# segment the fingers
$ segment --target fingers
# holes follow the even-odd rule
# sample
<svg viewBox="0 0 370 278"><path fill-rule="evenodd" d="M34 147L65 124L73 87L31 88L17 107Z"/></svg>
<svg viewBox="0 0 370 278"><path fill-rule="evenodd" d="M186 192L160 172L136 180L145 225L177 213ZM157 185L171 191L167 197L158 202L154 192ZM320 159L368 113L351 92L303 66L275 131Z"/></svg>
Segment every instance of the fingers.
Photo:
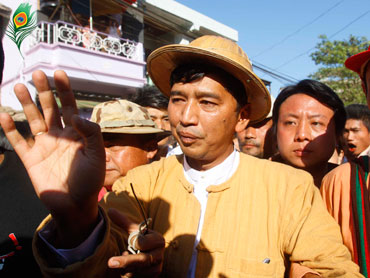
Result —
<svg viewBox="0 0 370 278"><path fill-rule="evenodd" d="M160 274L162 268L163 256L163 249L157 249L152 251L149 253L141 253L133 255L126 252L123 253L122 256L118 256L110 258L107 265L111 268L121 268L123 273L133 273L137 274L141 277L154 277Z"/></svg>
<svg viewBox="0 0 370 278"><path fill-rule="evenodd" d="M62 105L62 110L63 120L66 126L67 125L71 125L71 120L73 115L77 115L78 111L73 92L71 88L69 79L67 75L64 71L59 70L54 72L54 80L58 95Z"/></svg>
<svg viewBox="0 0 370 278"><path fill-rule="evenodd" d="M136 243L136 247L143 252L136 254L130 254L126 251L120 256L113 257L109 259L108 264L109 268L121 268L126 277L131 277L132 273L139 274L140 277L156 277L161 273L165 243L163 236L157 232L148 229L148 233L144 235L139 234ZM113 222L121 228L125 230L129 233L139 230L139 225L133 222L127 217L115 209L111 208L108 211L108 215Z"/></svg>
<svg viewBox="0 0 370 278"><path fill-rule="evenodd" d="M147 251L159 248L164 248L165 244L165 242L163 236L157 232L152 230L148 230L148 233L143 236L144 235L139 235L136 244L137 249L144 252Z"/></svg>
<svg viewBox="0 0 370 278"><path fill-rule="evenodd" d="M22 158L22 155L26 153L29 149L30 147L26 141L20 134L16 129L14 122L11 117L11 116L5 113L0 113L0 124L3 129L6 136L13 147L15 151L16 151L20 158Z"/></svg>
<svg viewBox="0 0 370 278"><path fill-rule="evenodd" d="M103 169L105 169L105 154L104 143L102 135L100 131L100 126L95 123L82 119L77 115L73 115L71 119L72 125L79 134L84 138L86 145L85 149L86 151L86 155L93 159L98 159L99 162L103 164Z"/></svg>
<svg viewBox="0 0 370 278"><path fill-rule="evenodd" d="M27 118L31 131L34 135L39 133L41 132L45 132L47 131L47 127L43 118L43 117L31 98L31 97L25 85L21 84L16 84L14 88L14 91L23 108L25 114Z"/></svg>
<svg viewBox="0 0 370 278"><path fill-rule="evenodd" d="M121 213L117 210L113 208L111 208L108 210L108 214L112 221L121 228L129 233L131 233L138 230L139 229L139 225L130 220L130 219L123 214Z"/></svg>
<svg viewBox="0 0 370 278"><path fill-rule="evenodd" d="M157 232L152 230L148 230L148 233L144 235L138 235L135 246L138 250L143 251L147 251L159 248L164 248L165 242L163 236ZM124 230L125 230L129 233L139 230L139 225L135 223L128 218L117 210L111 207L108 211L109 216L113 222Z"/></svg>
<svg viewBox="0 0 370 278"><path fill-rule="evenodd" d="M48 130L52 130L55 128L62 128L61 120L60 119L59 110L53 93L50 87L48 80L46 76L41 70L33 72L32 77L33 81L38 92L39 99L41 104L44 116L45 122L47 126Z"/></svg>

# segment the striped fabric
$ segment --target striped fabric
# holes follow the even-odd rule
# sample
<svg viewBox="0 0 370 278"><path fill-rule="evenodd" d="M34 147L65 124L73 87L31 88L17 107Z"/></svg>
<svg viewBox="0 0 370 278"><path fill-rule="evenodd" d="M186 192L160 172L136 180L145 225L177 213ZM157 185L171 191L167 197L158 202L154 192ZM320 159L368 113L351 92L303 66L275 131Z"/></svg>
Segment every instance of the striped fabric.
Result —
<svg viewBox="0 0 370 278"><path fill-rule="evenodd" d="M369 193L366 182L369 171L369 156L362 156L353 163L351 163L351 218L354 252L354 260L360 267L361 273L367 278L369 278L370 266L370 204Z"/></svg>

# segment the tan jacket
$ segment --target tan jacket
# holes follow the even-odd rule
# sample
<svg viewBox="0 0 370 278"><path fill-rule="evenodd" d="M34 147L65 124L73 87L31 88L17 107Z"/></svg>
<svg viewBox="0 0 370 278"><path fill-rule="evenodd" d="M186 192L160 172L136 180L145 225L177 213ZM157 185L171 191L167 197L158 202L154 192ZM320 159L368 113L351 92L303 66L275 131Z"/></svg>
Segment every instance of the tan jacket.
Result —
<svg viewBox="0 0 370 278"><path fill-rule="evenodd" d="M339 227L325 209L319 192L315 187L311 176L305 172L291 167L241 154L239 167L232 177L222 185L207 187L209 193L207 206L198 254L196 277L284 277L286 258L311 268L326 277L362 277L358 272L358 266L351 261L350 253L342 243ZM200 204L192 193L193 187L184 177L181 157L172 156L166 159L130 171L126 177L121 179L114 184L112 193L105 196L103 206L115 207L124 212L138 222L142 221L138 207L132 196L130 186L132 182L136 193L143 202L146 212L153 220L151 228L163 234L166 244L163 277L186 277L198 224L200 213ZM107 220L107 226L104 240L93 255L84 261L70 266L64 270L47 267L50 263L44 254L45 250L39 240L35 239L36 253L44 271L53 276L58 271L65 276L77 272L73 277L109 277L105 272L108 256L121 253L124 243L120 234Z"/></svg>

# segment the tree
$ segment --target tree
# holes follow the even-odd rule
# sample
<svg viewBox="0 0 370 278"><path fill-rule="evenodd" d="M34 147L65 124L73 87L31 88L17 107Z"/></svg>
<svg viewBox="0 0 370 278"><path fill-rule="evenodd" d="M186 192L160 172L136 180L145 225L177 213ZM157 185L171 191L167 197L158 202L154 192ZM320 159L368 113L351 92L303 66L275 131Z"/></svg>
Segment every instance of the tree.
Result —
<svg viewBox="0 0 370 278"><path fill-rule="evenodd" d="M310 54L310 56L316 64L321 66L318 71L310 75L311 78L321 81L331 87L340 97L346 105L353 103L361 103L366 104L366 98L361 87L361 81L357 74L352 71L345 68L344 63L347 58L360 52L367 50L370 43L365 36L360 38L350 35L349 40L338 40L330 41L325 35L321 35L318 37L322 40L316 45L316 51Z"/></svg>

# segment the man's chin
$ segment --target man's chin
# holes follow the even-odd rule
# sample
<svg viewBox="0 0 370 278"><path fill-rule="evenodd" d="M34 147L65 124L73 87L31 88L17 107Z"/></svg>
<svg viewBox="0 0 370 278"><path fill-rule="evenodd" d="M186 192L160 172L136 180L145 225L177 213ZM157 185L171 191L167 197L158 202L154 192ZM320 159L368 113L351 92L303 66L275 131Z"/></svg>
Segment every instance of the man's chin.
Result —
<svg viewBox="0 0 370 278"><path fill-rule="evenodd" d="M256 157L260 157L261 155L259 149L258 149L255 147L243 147L242 150L243 153Z"/></svg>

